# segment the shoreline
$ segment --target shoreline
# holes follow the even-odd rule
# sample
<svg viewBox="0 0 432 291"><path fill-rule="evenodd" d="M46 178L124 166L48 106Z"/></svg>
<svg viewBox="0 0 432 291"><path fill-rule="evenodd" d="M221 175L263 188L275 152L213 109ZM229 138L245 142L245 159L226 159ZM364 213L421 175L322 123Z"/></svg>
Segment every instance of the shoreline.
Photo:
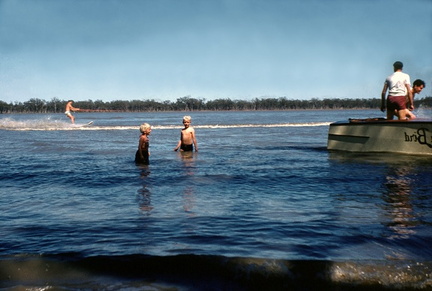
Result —
<svg viewBox="0 0 432 291"><path fill-rule="evenodd" d="M5 255L0 258L0 279L2 288L12 288L18 286L27 286L74 287L85 288L92 286L107 288L122 286L153 286L177 288L191 290L266 290L312 290L326 288L341 290L387 290L392 289L415 290L430 289L432 285L429 278L432 262L366 260L368 261L293 260L245 257L231 257L211 255L198 255L190 254L167 256L155 256L142 254L85 256L75 253L45 255L27 254Z"/></svg>
<svg viewBox="0 0 432 291"><path fill-rule="evenodd" d="M83 113L173 113L178 112L189 113L196 112L200 113L205 112L272 112L270 111L280 112L287 111L285 112L302 111L345 111L349 110L353 111L370 110L374 110L376 109L370 108L308 108L304 109L261 109L253 110L249 109L241 110L237 109L229 110L149 110L145 111L121 110L101 110L89 111L75 112L76 114ZM0 112L0 115L23 114L64 114L64 112ZM378 107L376 111L380 111ZM424 108L429 109L429 106Z"/></svg>

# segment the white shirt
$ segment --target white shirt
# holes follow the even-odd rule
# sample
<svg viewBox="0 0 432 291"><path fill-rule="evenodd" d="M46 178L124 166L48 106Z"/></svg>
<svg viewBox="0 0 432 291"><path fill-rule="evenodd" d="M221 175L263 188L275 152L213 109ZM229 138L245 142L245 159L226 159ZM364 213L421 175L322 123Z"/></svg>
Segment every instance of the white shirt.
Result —
<svg viewBox="0 0 432 291"><path fill-rule="evenodd" d="M389 91L389 96L406 96L407 94L407 90L406 85L407 83L409 87L410 85L410 77L408 74L398 71L392 74L386 78L385 83L387 84Z"/></svg>

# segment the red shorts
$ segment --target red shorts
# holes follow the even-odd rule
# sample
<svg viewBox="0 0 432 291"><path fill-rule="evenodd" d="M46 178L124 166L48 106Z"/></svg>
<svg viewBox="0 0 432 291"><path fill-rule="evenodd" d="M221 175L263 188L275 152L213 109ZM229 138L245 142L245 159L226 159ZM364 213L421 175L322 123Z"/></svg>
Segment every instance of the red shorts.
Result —
<svg viewBox="0 0 432 291"><path fill-rule="evenodd" d="M388 96L387 101L387 109L390 110L401 110L406 109L406 97L404 96Z"/></svg>

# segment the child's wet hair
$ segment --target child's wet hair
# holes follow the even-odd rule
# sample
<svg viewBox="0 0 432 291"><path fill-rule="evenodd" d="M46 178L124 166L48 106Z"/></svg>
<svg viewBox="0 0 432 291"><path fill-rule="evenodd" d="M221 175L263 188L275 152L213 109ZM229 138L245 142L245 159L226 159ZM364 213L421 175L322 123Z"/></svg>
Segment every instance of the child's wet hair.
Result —
<svg viewBox="0 0 432 291"><path fill-rule="evenodd" d="M151 126L147 123L143 123L142 125L141 123L140 129L139 127L141 133L144 133L146 130L151 128Z"/></svg>

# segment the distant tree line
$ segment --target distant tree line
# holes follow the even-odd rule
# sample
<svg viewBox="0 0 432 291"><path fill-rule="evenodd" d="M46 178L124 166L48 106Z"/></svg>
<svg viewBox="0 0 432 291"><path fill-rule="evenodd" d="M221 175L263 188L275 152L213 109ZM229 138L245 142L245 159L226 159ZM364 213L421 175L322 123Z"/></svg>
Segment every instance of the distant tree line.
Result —
<svg viewBox="0 0 432 291"><path fill-rule="evenodd" d="M295 110L318 109L373 109L380 108L381 100L377 98L367 99L338 99L334 98L324 99L313 98L309 100L287 99L286 97L272 98L256 98L252 100L233 100L228 98L222 99L209 100L193 98L189 96L185 96L173 101L137 100L125 101L121 100L109 101L107 102L100 100L75 101L73 105L79 108L97 111L142 112L171 111L201 111L246 110ZM0 100L0 114L11 113L59 113L63 112L67 101L55 97L48 101L36 98L32 98L25 102L21 102L7 103ZM417 109L420 105L430 108L432 107L432 97L427 97L420 99L415 99L415 106Z"/></svg>

